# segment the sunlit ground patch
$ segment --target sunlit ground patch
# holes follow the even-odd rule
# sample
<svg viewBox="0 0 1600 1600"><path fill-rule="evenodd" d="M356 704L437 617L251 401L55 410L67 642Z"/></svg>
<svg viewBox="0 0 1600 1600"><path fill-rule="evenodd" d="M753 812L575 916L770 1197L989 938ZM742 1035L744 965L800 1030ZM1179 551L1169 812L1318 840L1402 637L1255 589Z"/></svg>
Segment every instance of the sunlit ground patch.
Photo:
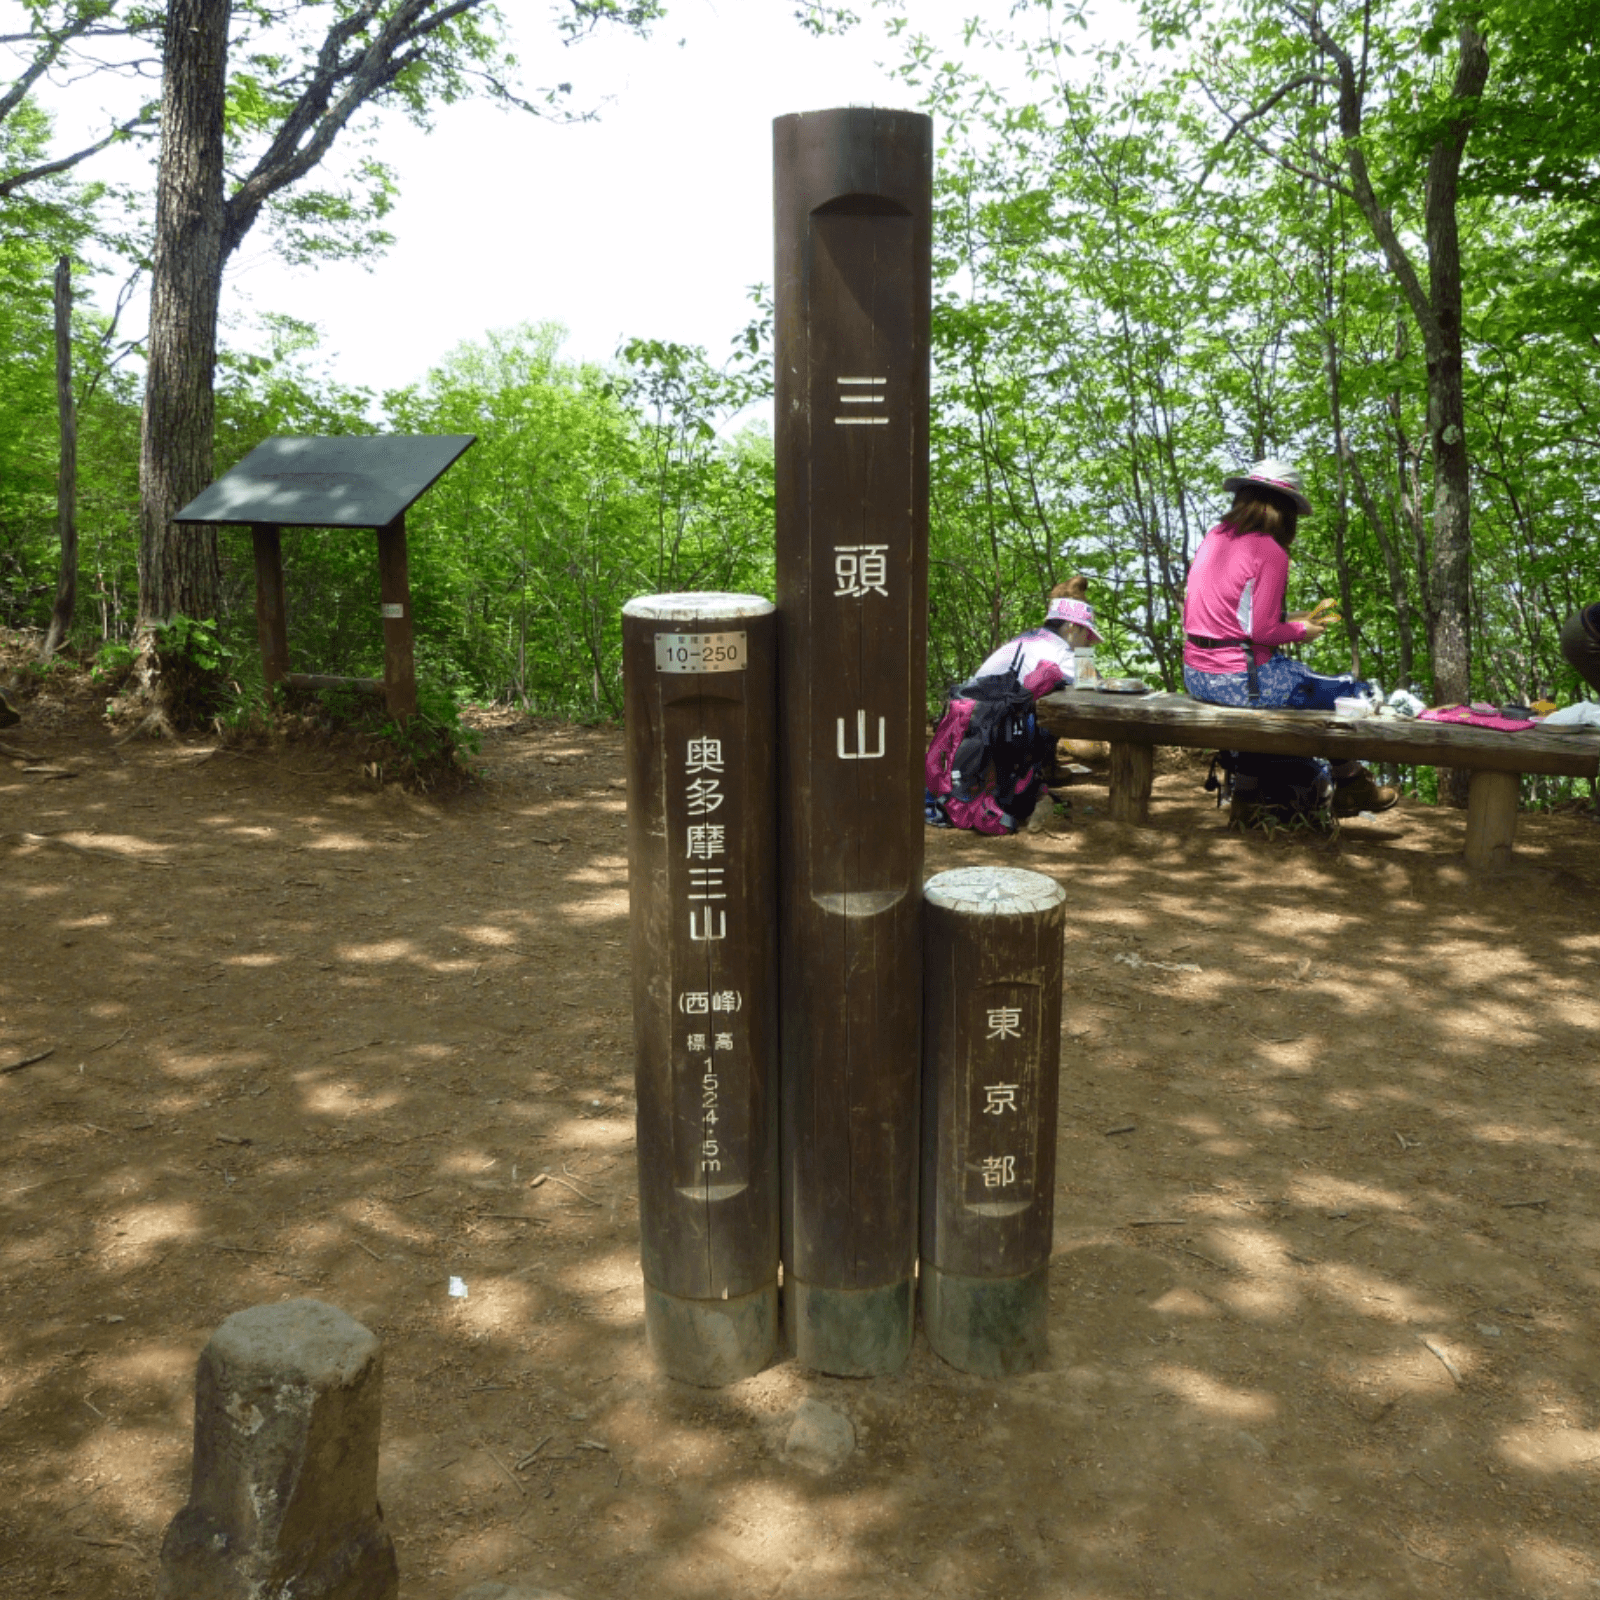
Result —
<svg viewBox="0 0 1600 1600"><path fill-rule="evenodd" d="M1201 1293L1189 1287L1176 1287L1150 1302L1150 1309L1162 1316L1176 1318L1213 1318L1221 1314L1221 1308Z"/></svg>
<svg viewBox="0 0 1600 1600"><path fill-rule="evenodd" d="M1312 1276L1321 1295L1357 1314L1385 1322L1403 1324L1438 1321L1450 1315L1449 1309L1430 1297L1371 1270L1348 1263L1324 1263L1312 1269Z"/></svg>
<svg viewBox="0 0 1600 1600"><path fill-rule="evenodd" d="M102 1249L124 1260L131 1257L134 1264L142 1263L157 1252L162 1245L183 1240L197 1240L202 1236L203 1228L198 1208L190 1202L149 1202L122 1211L118 1217L101 1224Z"/></svg>
<svg viewBox="0 0 1600 1600"><path fill-rule="evenodd" d="M1293 1180L1288 1187L1288 1196L1293 1202L1306 1208L1333 1211L1371 1210L1404 1212L1408 1201L1396 1191L1373 1184L1340 1179L1325 1173L1313 1173Z"/></svg>
<svg viewBox="0 0 1600 1600"><path fill-rule="evenodd" d="M400 1105L404 1097L396 1090L375 1091L347 1081L320 1083L306 1083L304 1074L296 1080L302 1083L301 1104L304 1111L311 1114L340 1118L363 1114L367 1115L392 1110Z"/></svg>
<svg viewBox="0 0 1600 1600"><path fill-rule="evenodd" d="M1508 1553L1516 1592L1526 1600L1555 1600L1592 1592L1600 1574L1600 1566L1591 1550L1544 1536L1525 1534L1509 1543Z"/></svg>
<svg viewBox="0 0 1600 1600"><path fill-rule="evenodd" d="M1264 1229L1232 1227L1211 1229L1205 1237L1209 1251L1245 1275L1245 1282L1227 1284L1217 1291L1237 1313L1259 1317L1276 1317L1289 1313L1302 1298L1296 1284L1296 1271L1288 1259L1287 1246Z"/></svg>
<svg viewBox="0 0 1600 1600"><path fill-rule="evenodd" d="M326 852L370 852L373 848L372 842L357 835L336 832L323 835L308 842L304 848L310 850Z"/></svg>
<svg viewBox="0 0 1600 1600"><path fill-rule="evenodd" d="M1151 1379L1156 1385L1207 1414L1237 1421L1266 1421L1276 1416L1281 1408L1277 1397L1265 1391L1232 1386L1195 1368L1173 1364L1162 1364L1151 1371Z"/></svg>
<svg viewBox="0 0 1600 1600"><path fill-rule="evenodd" d="M1509 1464L1527 1471L1542 1473L1585 1472L1600 1481L1600 1430L1558 1427L1549 1429L1519 1429L1503 1434L1497 1445L1498 1455Z"/></svg>

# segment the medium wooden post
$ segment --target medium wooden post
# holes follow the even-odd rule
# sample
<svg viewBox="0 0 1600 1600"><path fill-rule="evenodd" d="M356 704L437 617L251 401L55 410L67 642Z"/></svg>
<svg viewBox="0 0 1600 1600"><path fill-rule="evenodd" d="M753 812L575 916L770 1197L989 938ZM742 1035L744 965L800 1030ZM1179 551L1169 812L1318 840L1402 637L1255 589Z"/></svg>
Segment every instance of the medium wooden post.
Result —
<svg viewBox="0 0 1600 1600"><path fill-rule="evenodd" d="M923 1326L936 1353L964 1371L999 1377L1038 1369L1047 1358L1048 1266L1052 1244L1065 892L1052 878L1022 869L978 867L940 873L925 885L924 1053L921 1236Z"/></svg>
<svg viewBox="0 0 1600 1600"><path fill-rule="evenodd" d="M251 532L255 563L256 591L256 618L265 681L269 689L287 676L289 669L285 592L279 527L269 524L252 524Z"/></svg>
<svg viewBox="0 0 1600 1600"><path fill-rule="evenodd" d="M745 594L643 596L623 607L623 638L629 774L628 805L640 1215L646 1330L656 1361L672 1378L705 1386L729 1383L758 1371L772 1358L778 1339L778 1177L775 766L776 613L770 601Z"/></svg>
<svg viewBox="0 0 1600 1600"><path fill-rule="evenodd" d="M1110 745L1109 808L1112 820L1143 825L1147 821L1153 780L1153 745L1115 742Z"/></svg>
<svg viewBox="0 0 1600 1600"><path fill-rule="evenodd" d="M417 705L414 654L414 640L404 514L377 531L381 609L384 639L384 676L388 711L398 720L416 713Z"/></svg>
<svg viewBox="0 0 1600 1600"><path fill-rule="evenodd" d="M1472 772L1469 789L1465 855L1468 868L1488 873L1502 870L1510 864L1513 852L1520 783L1517 774L1494 771L1478 770Z"/></svg>
<svg viewBox="0 0 1600 1600"><path fill-rule="evenodd" d="M780 803L785 1318L799 1361L821 1372L863 1376L896 1371L909 1355L913 1330L919 1075L923 759L926 706L927 511L932 121L918 113L855 108L781 117L774 123L777 259L775 264L777 595L782 621Z"/></svg>

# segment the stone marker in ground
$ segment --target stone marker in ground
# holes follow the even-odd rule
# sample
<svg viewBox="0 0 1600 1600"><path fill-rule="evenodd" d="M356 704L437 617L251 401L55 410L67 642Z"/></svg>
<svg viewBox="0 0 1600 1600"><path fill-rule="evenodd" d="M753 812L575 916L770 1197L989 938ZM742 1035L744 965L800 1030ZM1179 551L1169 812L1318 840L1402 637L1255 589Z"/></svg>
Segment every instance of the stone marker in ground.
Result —
<svg viewBox="0 0 1600 1600"><path fill-rule="evenodd" d="M824 1475L838 1470L854 1451L856 1442L854 1428L848 1417L838 1410L814 1399L807 1399L799 1406L785 1442L783 1454L785 1460L815 1474Z"/></svg>
<svg viewBox="0 0 1600 1600"><path fill-rule="evenodd" d="M398 1562L376 1498L382 1377L381 1344L370 1331L335 1307L308 1298L240 1311L221 1324L202 1353L197 1368L193 1475L189 1501L168 1527L160 1557L157 1600L388 1600L398 1597Z"/></svg>

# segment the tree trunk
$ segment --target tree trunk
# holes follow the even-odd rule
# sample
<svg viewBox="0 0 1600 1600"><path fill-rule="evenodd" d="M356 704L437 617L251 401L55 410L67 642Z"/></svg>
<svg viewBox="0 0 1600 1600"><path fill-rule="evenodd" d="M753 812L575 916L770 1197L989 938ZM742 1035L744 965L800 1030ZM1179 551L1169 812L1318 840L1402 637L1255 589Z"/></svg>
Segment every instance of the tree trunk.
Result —
<svg viewBox="0 0 1600 1600"><path fill-rule="evenodd" d="M1465 703L1471 699L1471 578L1470 477L1465 428L1462 337L1463 316L1459 226L1457 211L1458 179L1462 154L1472 121L1466 110L1430 153L1425 210L1433 323L1425 328L1434 483L1434 518L1430 578L1430 642L1436 703ZM1470 105L1482 91L1490 65L1485 41L1468 25L1463 25L1453 99ZM1451 805L1466 807L1471 773L1452 768L1445 783Z"/></svg>
<svg viewBox="0 0 1600 1600"><path fill-rule="evenodd" d="M179 612L198 619L214 618L219 605L220 567L216 530L172 524L171 516L211 482L213 463L213 378L225 224L223 145L228 30L232 0L171 0L167 10L150 329L141 444L140 616L143 621L161 621Z"/></svg>
<svg viewBox="0 0 1600 1600"><path fill-rule="evenodd" d="M60 442L57 501L57 513L60 550L57 588L49 626L41 655L47 661L61 647L70 632L76 607L78 571L76 505L77 455L77 424L72 385L71 310L71 259L64 255L58 260L54 283L55 347Z"/></svg>

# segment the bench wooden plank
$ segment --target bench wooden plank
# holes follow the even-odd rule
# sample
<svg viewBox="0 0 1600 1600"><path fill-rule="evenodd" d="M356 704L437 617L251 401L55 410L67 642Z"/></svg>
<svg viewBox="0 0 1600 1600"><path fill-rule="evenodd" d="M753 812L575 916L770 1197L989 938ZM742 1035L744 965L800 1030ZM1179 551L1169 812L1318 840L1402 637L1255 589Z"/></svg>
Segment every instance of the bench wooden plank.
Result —
<svg viewBox="0 0 1600 1600"><path fill-rule="evenodd" d="M1391 718L1342 719L1325 712L1244 709L1211 705L1180 695L1117 696L1088 690L1065 690L1043 697L1037 704L1041 724L1055 737L1102 739L1116 743L1245 749L1268 753L1366 759L1396 763L1595 778L1600 769L1600 738L1593 733L1565 733L1535 729L1514 734L1464 725Z"/></svg>
<svg viewBox="0 0 1600 1600"><path fill-rule="evenodd" d="M1111 745L1110 812L1114 820L1141 824L1147 820L1153 773L1154 744L1463 768L1471 770L1465 858L1472 869L1488 873L1509 864L1514 844L1519 775L1525 772L1595 779L1600 771L1600 739L1591 732L1567 733L1536 729L1513 733L1464 725L1391 718L1345 719L1323 712L1217 707L1182 695L1114 696L1091 690L1063 690L1038 701L1040 724L1055 737L1107 740Z"/></svg>

